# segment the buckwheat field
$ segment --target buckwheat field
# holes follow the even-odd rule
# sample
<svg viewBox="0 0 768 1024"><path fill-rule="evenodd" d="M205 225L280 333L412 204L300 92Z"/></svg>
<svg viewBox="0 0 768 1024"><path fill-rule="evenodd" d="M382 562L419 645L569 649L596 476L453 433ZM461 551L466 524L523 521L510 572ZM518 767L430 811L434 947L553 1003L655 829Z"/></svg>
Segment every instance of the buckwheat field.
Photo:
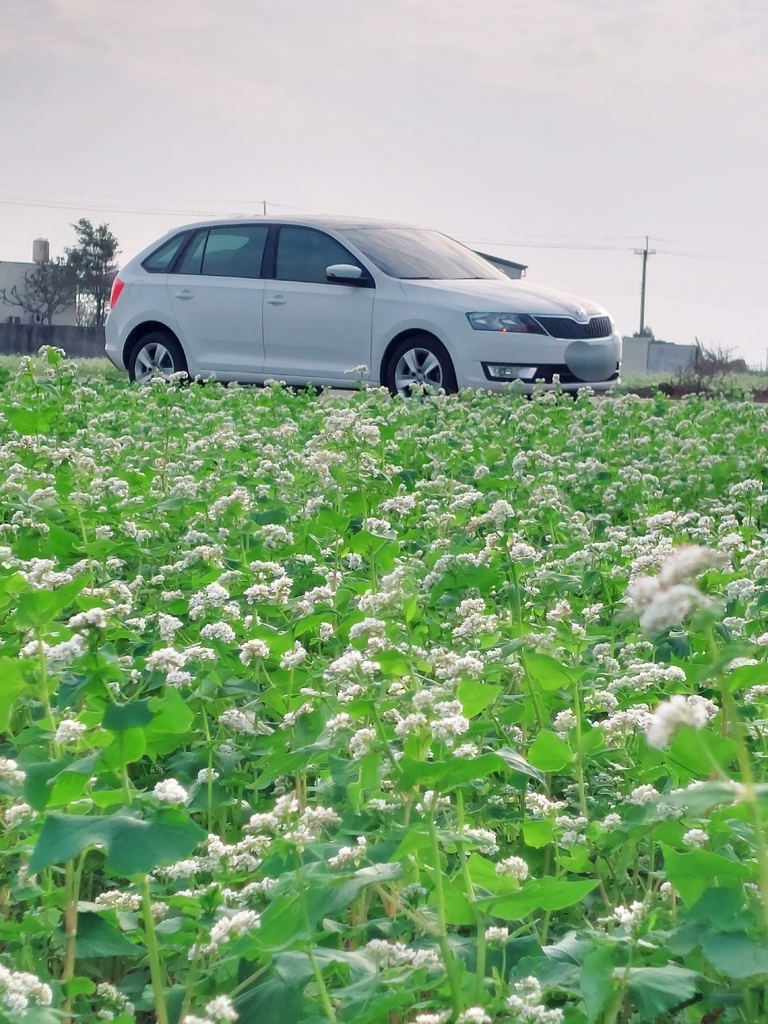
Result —
<svg viewBox="0 0 768 1024"><path fill-rule="evenodd" d="M595 1024L764 1022L768 1017L768 786L765 781L768 725L768 407L732 399L656 399L461 394L401 401L376 390L339 398L285 390L160 381L143 389L110 380L86 380L54 349L40 368L26 362L0 386L0 1019L11 1024L220 1024Z"/></svg>

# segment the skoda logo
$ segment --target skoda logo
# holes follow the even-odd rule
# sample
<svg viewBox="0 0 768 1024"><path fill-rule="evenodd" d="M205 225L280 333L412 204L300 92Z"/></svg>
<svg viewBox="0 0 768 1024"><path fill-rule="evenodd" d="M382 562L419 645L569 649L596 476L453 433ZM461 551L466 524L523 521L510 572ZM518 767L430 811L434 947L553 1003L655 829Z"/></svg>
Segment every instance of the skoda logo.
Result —
<svg viewBox="0 0 768 1024"><path fill-rule="evenodd" d="M574 311L575 318L581 322L586 322L588 319L588 315L585 309L581 307L577 307Z"/></svg>

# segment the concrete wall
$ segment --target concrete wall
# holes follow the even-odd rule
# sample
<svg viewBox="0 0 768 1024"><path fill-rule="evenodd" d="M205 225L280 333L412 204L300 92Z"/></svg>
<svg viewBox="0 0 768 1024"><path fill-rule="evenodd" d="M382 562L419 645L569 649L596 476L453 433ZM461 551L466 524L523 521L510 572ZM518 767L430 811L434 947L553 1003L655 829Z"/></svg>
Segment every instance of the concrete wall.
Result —
<svg viewBox="0 0 768 1024"><path fill-rule="evenodd" d="M694 366L695 362L697 349L695 345L683 345L652 341L648 347L648 355L647 370L652 373L667 372L672 372Z"/></svg>
<svg viewBox="0 0 768 1024"><path fill-rule="evenodd" d="M5 289L9 294L15 286L20 295L24 296L25 278L28 273L35 269L35 263L1 261L0 266L0 290ZM18 306L6 303L0 300L0 323L7 322L9 317L19 318L22 324L34 323L34 318L32 314ZM76 307L74 302L72 306L57 313L53 319L54 325L67 325L74 326L76 322Z"/></svg>
<svg viewBox="0 0 768 1024"><path fill-rule="evenodd" d="M624 375L631 374L645 374L647 370L649 342L652 340L646 336L625 336L622 340L622 358L621 371Z"/></svg>
<svg viewBox="0 0 768 1024"><path fill-rule="evenodd" d="M70 357L105 357L104 327L83 327L59 325L25 324L12 324L0 322L0 354L35 355L42 345L50 345L63 349Z"/></svg>
<svg viewBox="0 0 768 1024"><path fill-rule="evenodd" d="M622 371L623 375L653 373L673 373L681 369L695 365L697 347L693 345L680 345L656 340L648 336L624 336L623 342Z"/></svg>

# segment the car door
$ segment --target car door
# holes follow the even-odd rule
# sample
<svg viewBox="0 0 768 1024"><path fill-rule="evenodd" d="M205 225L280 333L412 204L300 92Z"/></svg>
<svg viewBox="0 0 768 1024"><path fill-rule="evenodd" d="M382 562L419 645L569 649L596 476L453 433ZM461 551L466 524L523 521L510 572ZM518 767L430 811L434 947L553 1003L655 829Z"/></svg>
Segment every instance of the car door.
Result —
<svg viewBox="0 0 768 1024"><path fill-rule="evenodd" d="M375 292L370 274L341 243L322 230L302 226L282 225L278 236L272 277L265 282L263 322L265 359L264 371L267 376L283 379L290 383L348 383L356 378L346 372L362 365L370 366L373 304ZM364 274L363 283L332 283L327 279L326 268L335 264L360 266Z"/></svg>
<svg viewBox="0 0 768 1024"><path fill-rule="evenodd" d="M266 224L231 224L197 231L168 279L171 306L180 329L180 336L190 363L201 373L215 372L225 379L254 380L259 378L265 361L262 328L262 306L264 290L262 264L269 228Z"/></svg>

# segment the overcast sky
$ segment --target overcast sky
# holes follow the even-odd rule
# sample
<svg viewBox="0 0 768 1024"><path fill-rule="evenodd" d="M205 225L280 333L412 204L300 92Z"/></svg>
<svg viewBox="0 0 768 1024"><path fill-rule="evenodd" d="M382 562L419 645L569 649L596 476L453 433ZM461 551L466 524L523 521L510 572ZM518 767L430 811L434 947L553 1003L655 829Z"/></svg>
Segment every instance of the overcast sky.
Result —
<svg viewBox="0 0 768 1024"><path fill-rule="evenodd" d="M631 251L651 235L646 322L665 340L731 348L754 364L765 362L768 345L768 168L768 2L762 0L335 0L3 0L0 36L0 94L5 98L0 165L0 260L30 260L33 237L49 237L54 256L74 240L69 223L82 215L112 225L126 259L170 228L203 215L253 213L267 207L396 218L438 228L469 243L529 265L528 278L601 302L627 334L638 328L641 259Z"/></svg>

